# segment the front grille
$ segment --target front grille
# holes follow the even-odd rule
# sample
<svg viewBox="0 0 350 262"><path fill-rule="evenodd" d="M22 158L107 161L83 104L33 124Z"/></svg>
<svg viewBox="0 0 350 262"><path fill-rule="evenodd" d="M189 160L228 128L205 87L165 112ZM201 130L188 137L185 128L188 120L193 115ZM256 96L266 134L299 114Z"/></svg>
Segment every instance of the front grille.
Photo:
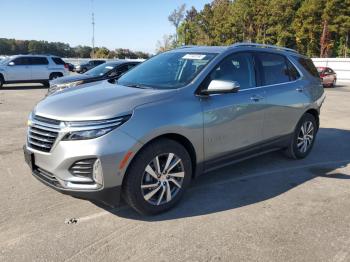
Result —
<svg viewBox="0 0 350 262"><path fill-rule="evenodd" d="M28 134L28 146L34 149L45 152L50 152L52 147L55 142L59 132L60 128L60 121L46 118L38 116L34 116L32 123L29 127Z"/></svg>
<svg viewBox="0 0 350 262"><path fill-rule="evenodd" d="M76 161L69 169L69 170L72 175L79 176L87 177L92 178L93 168L93 166L96 160L96 158L92 158L94 159L87 159Z"/></svg>
<svg viewBox="0 0 350 262"><path fill-rule="evenodd" d="M38 167L37 166L34 170L34 175L35 175L42 180L56 187L62 187L61 185L58 181L54 175Z"/></svg>

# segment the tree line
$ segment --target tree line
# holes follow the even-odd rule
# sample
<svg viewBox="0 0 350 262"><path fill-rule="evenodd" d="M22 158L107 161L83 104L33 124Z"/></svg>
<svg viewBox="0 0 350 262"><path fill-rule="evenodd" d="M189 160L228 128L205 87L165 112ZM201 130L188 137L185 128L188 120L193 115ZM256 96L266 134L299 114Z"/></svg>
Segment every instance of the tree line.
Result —
<svg viewBox="0 0 350 262"><path fill-rule="evenodd" d="M105 47L98 47L94 48L94 53L91 47L87 46L80 46L72 47L68 44L59 42L54 42L31 40L20 40L12 39L0 38L0 55L30 54L49 54L56 55L62 57L87 58L93 57L96 58L119 58L121 59L128 58L132 59L141 58L147 59L150 55L146 53L139 51L134 52L128 49L118 48L114 50L110 50Z"/></svg>
<svg viewBox="0 0 350 262"><path fill-rule="evenodd" d="M183 44L190 45L228 45L238 42L253 42L283 46L295 49L302 53L311 57L329 57L333 56L346 57L350 55L349 41L350 29L350 0L233 0L214 0L199 11L193 7L185 12L184 4L169 15L169 21L176 27L176 35L165 36L162 42L158 42L158 52Z"/></svg>

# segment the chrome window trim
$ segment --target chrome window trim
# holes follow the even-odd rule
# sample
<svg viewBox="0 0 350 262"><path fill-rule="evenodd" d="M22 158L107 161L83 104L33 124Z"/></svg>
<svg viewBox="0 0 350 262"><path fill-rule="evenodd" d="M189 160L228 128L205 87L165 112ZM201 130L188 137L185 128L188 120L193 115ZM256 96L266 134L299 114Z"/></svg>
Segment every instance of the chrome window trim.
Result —
<svg viewBox="0 0 350 262"><path fill-rule="evenodd" d="M304 75L300 70L295 64L289 57L282 54L279 55L286 57L285 58L295 67L299 74L299 78L296 79L296 80L285 82L270 85L266 85L260 86L244 89L238 90L238 92L242 92L248 90L253 90L262 88L271 87L279 85L283 85L287 84L294 83L301 80L304 76Z"/></svg>

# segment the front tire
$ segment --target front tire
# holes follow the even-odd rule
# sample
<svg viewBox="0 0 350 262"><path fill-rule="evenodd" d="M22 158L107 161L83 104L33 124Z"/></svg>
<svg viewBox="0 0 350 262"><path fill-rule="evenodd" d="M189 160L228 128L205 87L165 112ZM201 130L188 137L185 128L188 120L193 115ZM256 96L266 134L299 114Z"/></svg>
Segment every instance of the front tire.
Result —
<svg viewBox="0 0 350 262"><path fill-rule="evenodd" d="M318 129L315 118L312 114L306 113L300 120L298 123L286 152L287 156L293 159L302 159L306 157L311 151L315 140Z"/></svg>
<svg viewBox="0 0 350 262"><path fill-rule="evenodd" d="M2 87L4 83L4 80L1 74L0 77L0 89Z"/></svg>
<svg viewBox="0 0 350 262"><path fill-rule="evenodd" d="M192 168L191 159L188 152L183 146L175 141L168 139L160 139L148 145L137 154L128 169L123 185L123 195L127 203L138 212L145 215L152 215L161 213L175 206L182 197L190 182L192 174Z"/></svg>

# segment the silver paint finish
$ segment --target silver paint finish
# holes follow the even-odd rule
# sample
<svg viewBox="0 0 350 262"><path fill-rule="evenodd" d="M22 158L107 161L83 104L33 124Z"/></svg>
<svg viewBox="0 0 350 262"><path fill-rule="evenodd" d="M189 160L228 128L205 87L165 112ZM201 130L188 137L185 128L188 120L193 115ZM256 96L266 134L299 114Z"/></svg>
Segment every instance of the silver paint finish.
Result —
<svg viewBox="0 0 350 262"><path fill-rule="evenodd" d="M65 121L82 121L107 119L132 114L131 118L122 125L104 136L95 139L75 141L62 141L60 136L54 149L49 153L41 152L29 149L34 152L37 165L65 181L76 181L80 179L69 173L68 169L75 161L94 157L100 159L103 170L104 184L105 188L121 185L128 166L141 148L152 140L165 135L175 135L183 138L194 149L196 162L199 168L198 173L203 171L204 162L269 139L292 133L298 121L307 110L313 109L318 111L324 99L323 88L319 81L311 78L301 69L296 60L289 56L289 52L269 48L268 52L286 55L300 70L302 77L297 81L271 86L265 86L242 90L235 93L218 94L205 96L198 95L197 91L201 83L216 65L224 58L232 53L244 51L260 51L252 46L239 46L234 48L222 47L189 47L170 51L175 52L201 53L205 52L218 54L196 77L191 83L184 87L176 90L161 90L132 88L104 82L81 89L73 89L48 97L40 102L34 109L34 113L40 116ZM120 168L119 164L128 152L132 152L131 157L127 159L125 167Z"/></svg>

